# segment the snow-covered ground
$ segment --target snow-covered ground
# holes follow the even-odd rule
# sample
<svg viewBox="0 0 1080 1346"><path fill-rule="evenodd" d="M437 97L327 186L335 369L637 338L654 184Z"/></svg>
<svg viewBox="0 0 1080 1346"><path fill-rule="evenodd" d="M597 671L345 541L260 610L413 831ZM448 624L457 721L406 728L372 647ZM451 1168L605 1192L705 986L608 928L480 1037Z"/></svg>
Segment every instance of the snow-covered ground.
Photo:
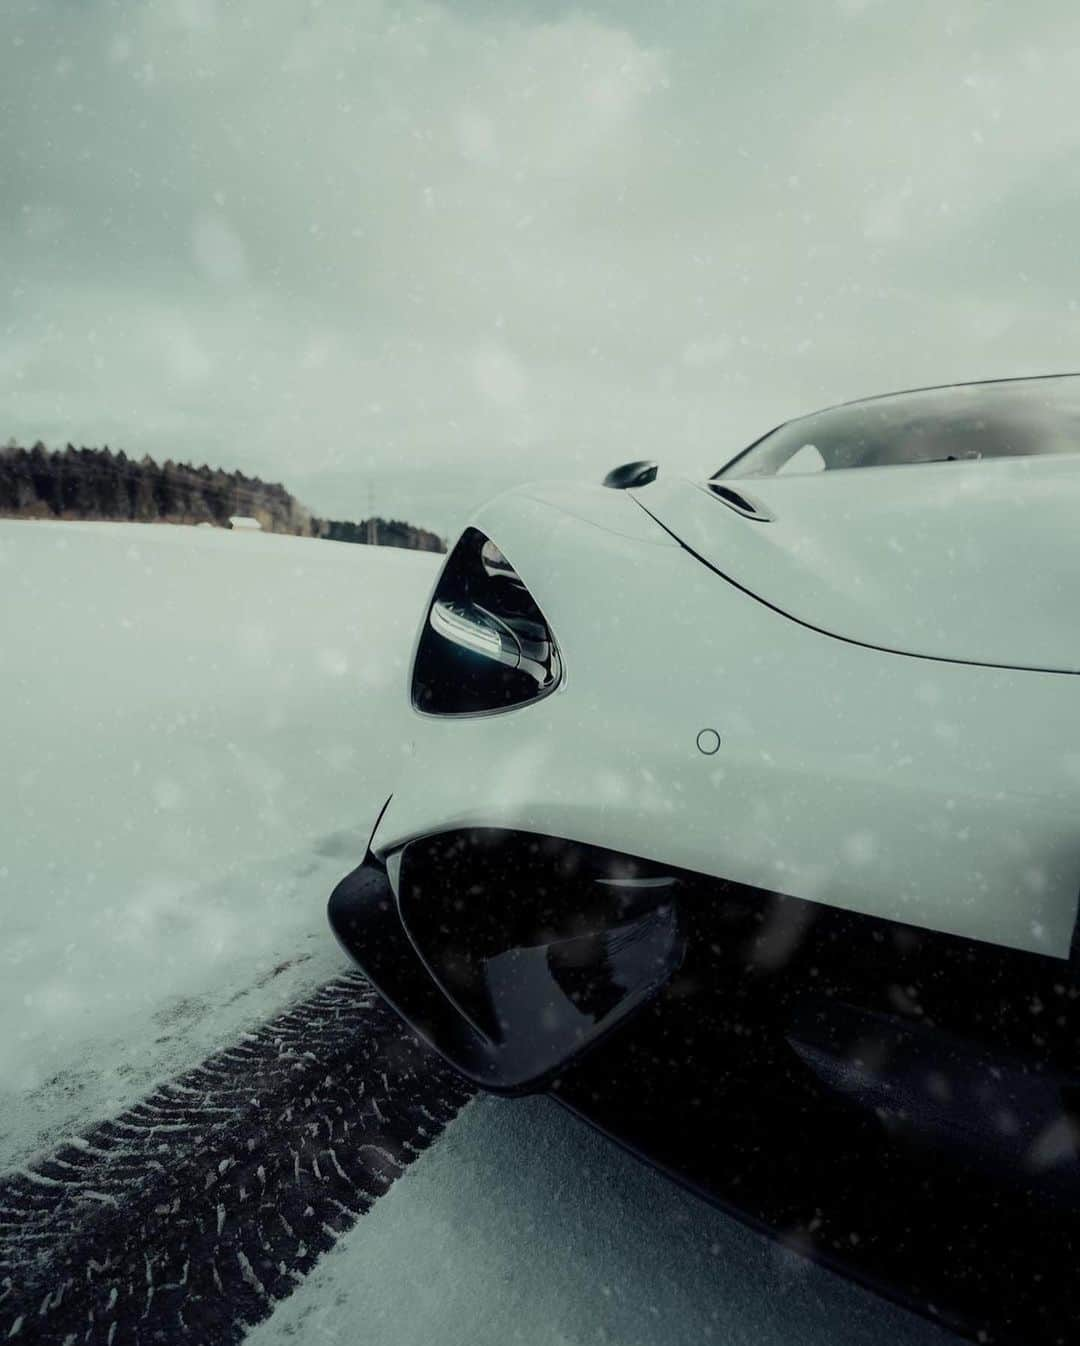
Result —
<svg viewBox="0 0 1080 1346"><path fill-rule="evenodd" d="M594 1133L546 1098L473 1101L441 1137L319 1264L289 1298L247 1338L248 1346L349 1346L360 1340L404 1346L634 1346L787 1346L947 1346L955 1337L798 1256L706 1205Z"/></svg>
<svg viewBox="0 0 1080 1346"><path fill-rule="evenodd" d="M413 636L439 557L287 537L173 526L0 520L0 1170L65 1133L131 1103L161 1078L187 1066L347 964L328 934L324 904L333 885L359 858L373 816L389 792L408 737L405 675Z"/></svg>

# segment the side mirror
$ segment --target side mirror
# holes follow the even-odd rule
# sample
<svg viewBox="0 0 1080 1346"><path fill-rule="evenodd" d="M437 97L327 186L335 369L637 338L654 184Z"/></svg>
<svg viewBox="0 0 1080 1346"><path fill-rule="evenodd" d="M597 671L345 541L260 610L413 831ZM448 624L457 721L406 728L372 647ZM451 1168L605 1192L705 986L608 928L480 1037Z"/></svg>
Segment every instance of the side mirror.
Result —
<svg viewBox="0 0 1080 1346"><path fill-rule="evenodd" d="M655 480L658 474L658 463L646 460L637 460L619 466L609 471L603 480L604 487L622 490L645 486Z"/></svg>

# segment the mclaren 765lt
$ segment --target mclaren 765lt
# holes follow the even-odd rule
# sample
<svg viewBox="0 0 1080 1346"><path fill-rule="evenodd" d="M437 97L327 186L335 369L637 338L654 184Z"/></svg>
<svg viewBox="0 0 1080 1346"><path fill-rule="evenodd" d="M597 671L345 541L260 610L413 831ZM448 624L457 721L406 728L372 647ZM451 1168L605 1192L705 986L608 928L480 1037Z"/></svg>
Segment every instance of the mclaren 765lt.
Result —
<svg viewBox="0 0 1080 1346"><path fill-rule="evenodd" d="M670 477L649 463L628 463L599 484L523 486L482 508L451 549L422 620L410 672L412 752L359 865L331 897L330 920L341 942L411 1026L481 1088L509 1093L544 1089L665 1170L791 1245L984 1341L1080 1341L1080 564L1080 375L926 389L855 402L780 425L705 479Z"/></svg>

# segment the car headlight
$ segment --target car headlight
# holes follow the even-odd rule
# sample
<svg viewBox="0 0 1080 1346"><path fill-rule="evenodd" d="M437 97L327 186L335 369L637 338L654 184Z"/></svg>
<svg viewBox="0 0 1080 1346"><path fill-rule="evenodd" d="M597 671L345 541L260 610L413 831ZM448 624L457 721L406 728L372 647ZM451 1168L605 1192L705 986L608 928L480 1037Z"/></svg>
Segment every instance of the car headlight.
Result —
<svg viewBox="0 0 1080 1346"><path fill-rule="evenodd" d="M419 711L436 715L468 715L509 709L544 696L555 689L562 676L562 666L555 640L541 611L513 566L493 541L473 527L465 531L444 566L422 630L412 671L412 702Z"/></svg>

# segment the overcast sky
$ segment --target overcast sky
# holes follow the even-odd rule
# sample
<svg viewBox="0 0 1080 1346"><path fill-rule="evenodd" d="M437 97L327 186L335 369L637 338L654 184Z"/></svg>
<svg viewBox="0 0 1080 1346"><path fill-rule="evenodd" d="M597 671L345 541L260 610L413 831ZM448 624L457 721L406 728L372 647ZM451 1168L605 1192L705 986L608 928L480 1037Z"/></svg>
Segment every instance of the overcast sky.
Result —
<svg viewBox="0 0 1080 1346"><path fill-rule="evenodd" d="M4 0L0 9L0 438L96 444L241 468L284 482L320 514L356 518L368 505L448 532L481 497L525 477L579 475L596 480L617 461L653 456L674 468L710 469L777 420L852 396L926 383L1080 368L1080 5L983 0L808 0L574 4L485 0L387 4L362 0Z"/></svg>

